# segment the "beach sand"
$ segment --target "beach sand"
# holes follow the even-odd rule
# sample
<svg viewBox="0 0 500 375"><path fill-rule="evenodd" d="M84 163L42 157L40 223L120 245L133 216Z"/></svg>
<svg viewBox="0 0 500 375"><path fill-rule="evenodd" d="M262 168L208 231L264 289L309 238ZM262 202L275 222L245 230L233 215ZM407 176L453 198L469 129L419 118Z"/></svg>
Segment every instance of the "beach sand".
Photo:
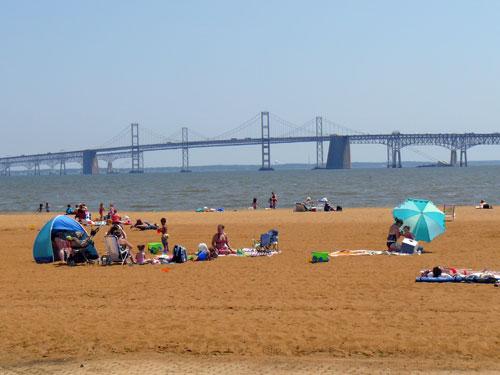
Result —
<svg viewBox="0 0 500 375"><path fill-rule="evenodd" d="M391 210L380 208L351 209L337 213L294 213L290 210L207 213L176 212L160 213L121 213L157 223L163 215L169 219L170 244L180 243L193 252L199 242L209 242L217 224L224 223L233 247L249 247L261 232L276 227L280 232L280 256L253 258L226 257L210 262L190 262L186 264L124 267L37 265L32 259L32 243L40 228L52 214L0 214L0 373L263 373L401 372L410 371L441 372L462 370L500 372L500 289L489 285L414 283L420 269L441 265L478 269L500 269L500 210L477 210L460 206L455 221L447 223L448 232L424 247L431 253L409 257L383 256L334 258L326 264L309 264L311 250L384 249L387 229L391 223ZM135 244L158 242L156 231L129 231L129 240ZM103 229L96 238L97 248L103 253Z"/></svg>

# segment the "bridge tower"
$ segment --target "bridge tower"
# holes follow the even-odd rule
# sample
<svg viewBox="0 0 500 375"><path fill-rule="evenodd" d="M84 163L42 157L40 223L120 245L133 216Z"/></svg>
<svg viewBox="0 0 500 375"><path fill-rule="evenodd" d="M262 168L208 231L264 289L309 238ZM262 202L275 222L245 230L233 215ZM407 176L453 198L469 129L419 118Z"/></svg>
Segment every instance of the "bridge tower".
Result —
<svg viewBox="0 0 500 375"><path fill-rule="evenodd" d="M270 144L270 131L269 112L261 112L261 134L262 156L262 165L259 171L271 171L274 169L271 167Z"/></svg>
<svg viewBox="0 0 500 375"><path fill-rule="evenodd" d="M144 173L143 158L143 154L140 150L139 141L139 123L131 123L131 148L132 166L131 173Z"/></svg>
<svg viewBox="0 0 500 375"><path fill-rule="evenodd" d="M323 137L322 117L317 115L316 120L316 139L317 137L316 144L316 165L315 169L323 169L324 167L324 162L323 155L324 157L323 148L323 140L322 135Z"/></svg>
<svg viewBox="0 0 500 375"><path fill-rule="evenodd" d="M187 172L191 172L189 168L189 145L188 128L183 126L182 131L182 163L181 172L185 173Z"/></svg>

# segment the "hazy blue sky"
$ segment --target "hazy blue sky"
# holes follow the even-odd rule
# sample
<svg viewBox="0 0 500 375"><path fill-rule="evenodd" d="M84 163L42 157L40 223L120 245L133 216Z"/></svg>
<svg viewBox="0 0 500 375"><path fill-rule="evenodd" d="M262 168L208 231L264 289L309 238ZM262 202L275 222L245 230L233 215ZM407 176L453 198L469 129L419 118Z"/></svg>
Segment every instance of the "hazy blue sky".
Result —
<svg viewBox="0 0 500 375"><path fill-rule="evenodd" d="M500 1L443 1L145 1L46 1L2 0L0 4L0 71L1 155L90 147L102 144L133 121L168 136L184 125L204 134L214 135L235 127L262 110L268 110L299 125L320 114L348 127L368 132L465 131L485 132L500 131ZM195 150L191 156L192 164L240 162L259 163L260 149L255 146L241 149ZM306 162L315 156L313 145L273 147L273 161ZM381 146L353 146L353 160L384 160L386 150ZM178 165L180 152L164 152L145 156L149 165ZM471 159L500 159L499 146L471 149ZM448 153L442 149L422 148L423 152L438 158L448 158ZM421 156L406 149L402 158L423 160Z"/></svg>

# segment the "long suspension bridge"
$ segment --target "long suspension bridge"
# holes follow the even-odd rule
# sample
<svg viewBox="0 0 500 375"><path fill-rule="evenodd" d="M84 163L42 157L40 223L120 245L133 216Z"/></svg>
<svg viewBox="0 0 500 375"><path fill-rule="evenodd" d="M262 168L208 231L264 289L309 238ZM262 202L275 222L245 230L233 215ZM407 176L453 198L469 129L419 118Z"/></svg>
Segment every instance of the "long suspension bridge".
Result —
<svg viewBox="0 0 500 375"><path fill-rule="evenodd" d="M84 175L99 174L99 161L107 163L107 172L113 172L113 162L120 159L131 159L130 173L142 173L144 169L144 153L163 150L180 150L182 154L182 163L180 171L185 172L189 171L189 150L194 148L260 146L261 150L261 171L272 170L271 151L271 144L308 143L316 143L316 169L348 169L351 165L350 144L380 144L387 147L387 168L402 168L401 150L410 146L440 146L450 150L450 160L448 165L464 167L468 165L467 152L471 147L482 145L500 145L500 133L407 133L393 132L389 134L369 134L350 129L321 116L317 116L302 125L297 125L269 112L261 112L235 128L213 137L209 137L184 127L169 136L165 136L147 128L141 127L136 123L132 123L103 145L97 147L72 151L50 152L39 154L0 157L0 175L10 175L13 168L22 168L39 176L42 166L52 170L58 169L61 175L66 174L66 164L75 163L80 165ZM329 143L326 162L324 156L324 143Z"/></svg>

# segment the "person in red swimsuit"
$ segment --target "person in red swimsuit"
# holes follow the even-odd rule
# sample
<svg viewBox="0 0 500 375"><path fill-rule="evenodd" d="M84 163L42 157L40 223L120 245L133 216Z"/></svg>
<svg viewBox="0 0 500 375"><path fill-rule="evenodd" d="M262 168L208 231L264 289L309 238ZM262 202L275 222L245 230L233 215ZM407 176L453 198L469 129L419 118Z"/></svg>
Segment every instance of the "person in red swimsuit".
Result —
<svg viewBox="0 0 500 375"><path fill-rule="evenodd" d="M236 253L230 246L229 242L228 237L224 230L225 229L224 225L220 224L217 227L217 233L213 236L212 241L212 247L210 250L214 252L218 255L232 254Z"/></svg>

